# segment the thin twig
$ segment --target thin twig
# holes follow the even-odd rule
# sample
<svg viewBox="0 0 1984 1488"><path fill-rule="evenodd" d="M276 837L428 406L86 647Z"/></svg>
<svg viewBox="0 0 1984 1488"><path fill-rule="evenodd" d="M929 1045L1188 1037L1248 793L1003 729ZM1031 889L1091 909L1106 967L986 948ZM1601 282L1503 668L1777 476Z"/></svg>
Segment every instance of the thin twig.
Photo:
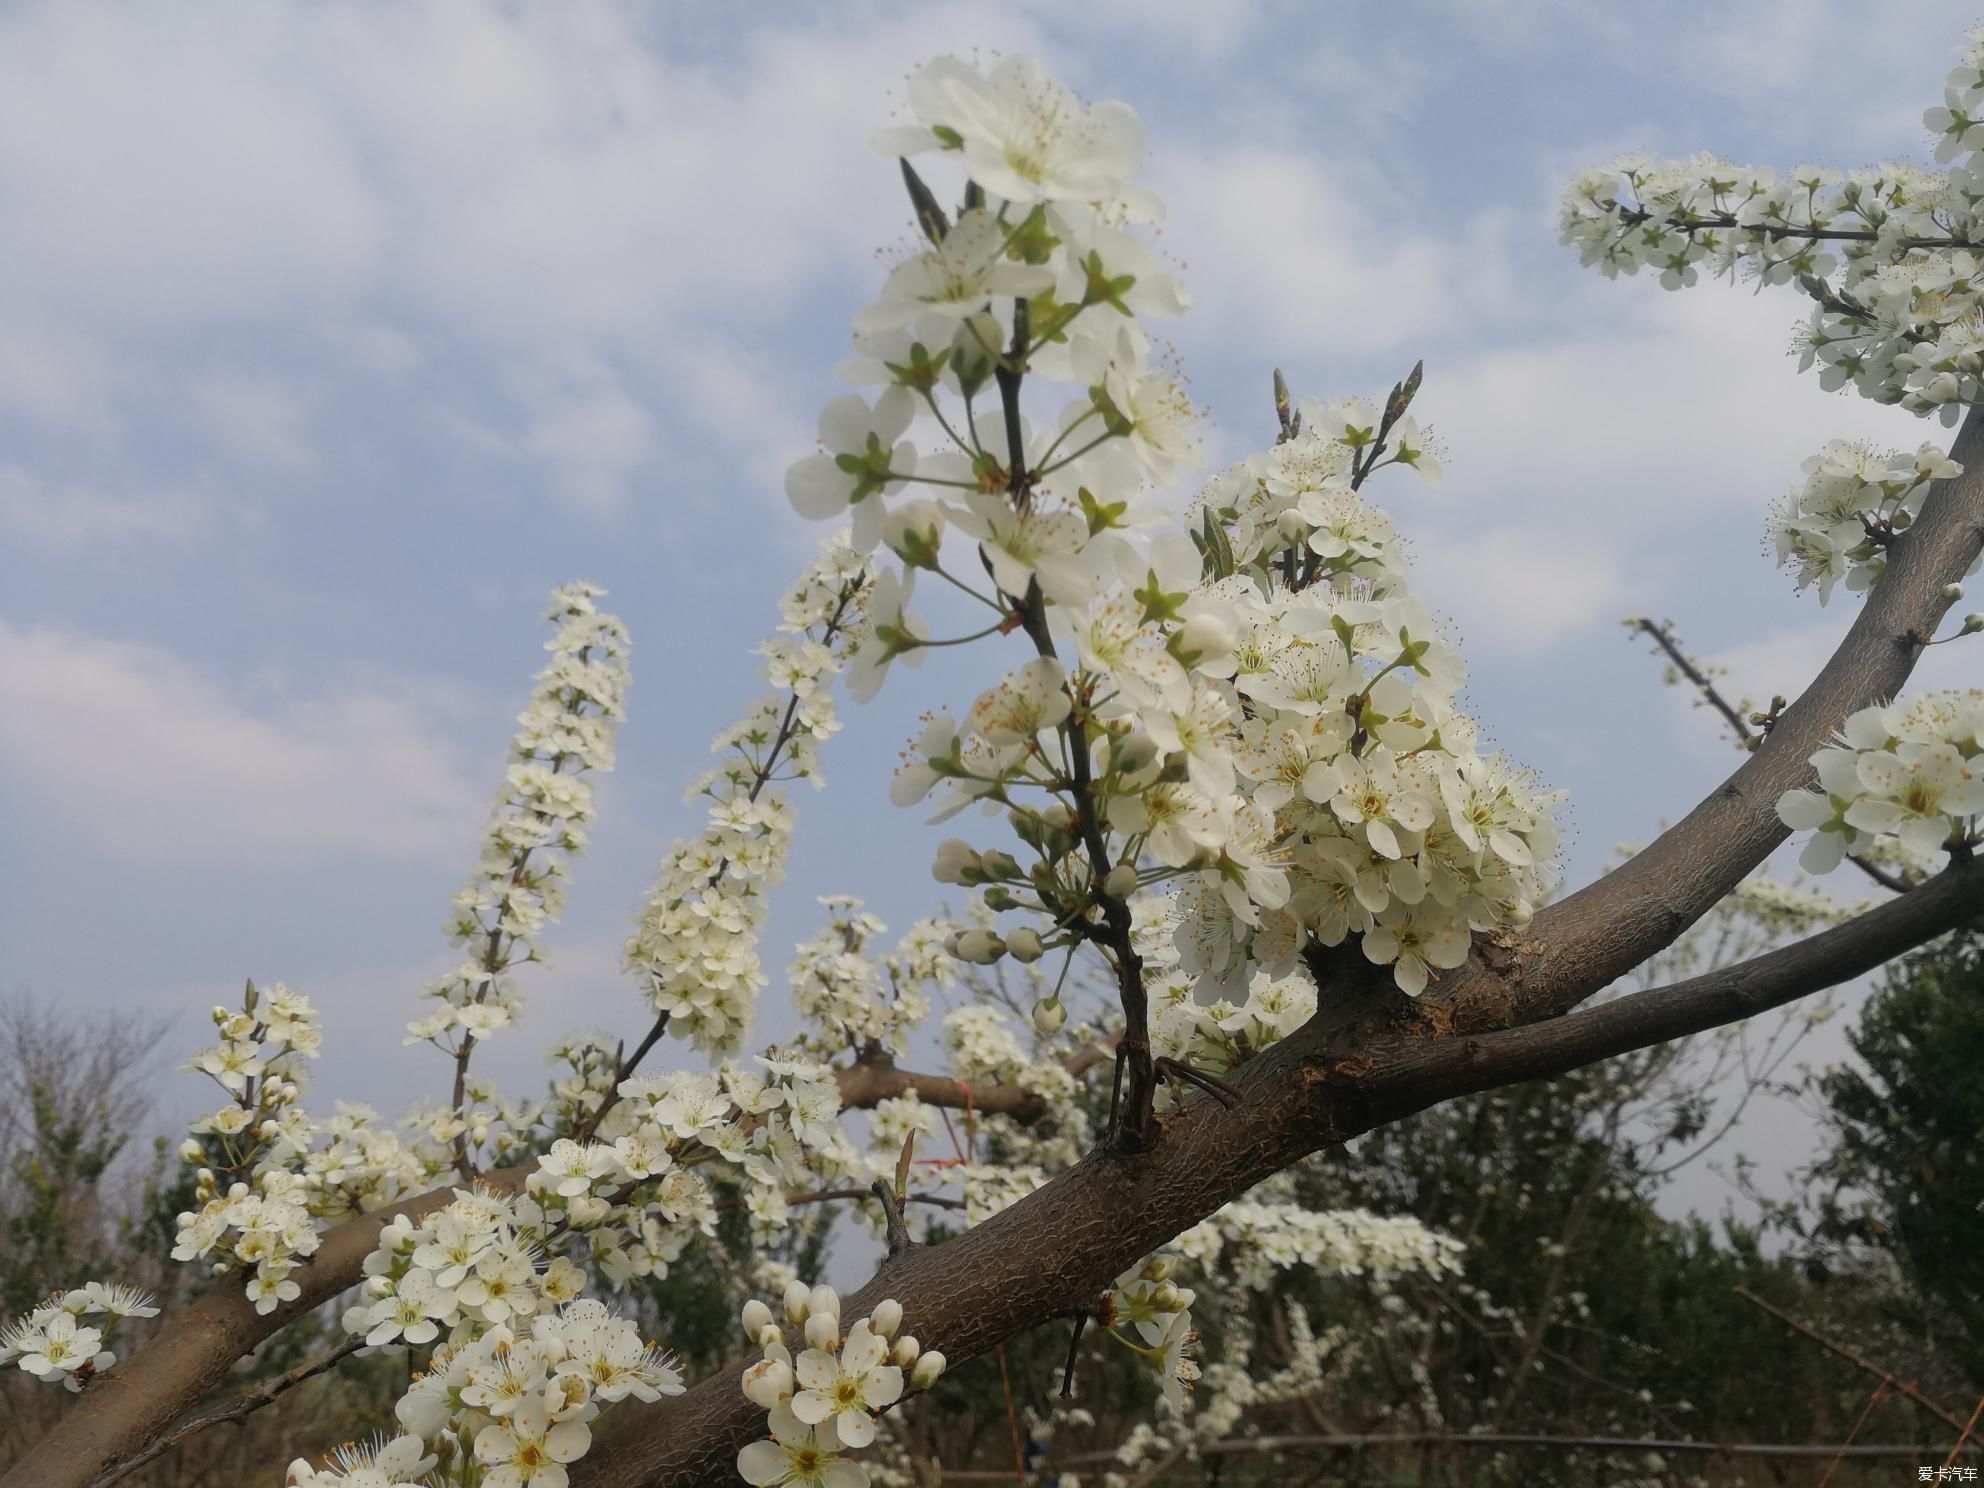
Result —
<svg viewBox="0 0 1984 1488"><path fill-rule="evenodd" d="M1240 1093L1223 1081L1182 1061L1161 1055L1155 1062L1158 1079L1189 1084L1208 1093L1229 1109L1235 1108L1241 1098Z"/></svg>
<svg viewBox="0 0 1984 1488"><path fill-rule="evenodd" d="M1656 622L1645 617L1635 617L1632 626L1652 638L1682 676L1697 690L1703 701L1721 715L1736 735L1740 749L1751 749L1763 734L1753 731L1741 713L1719 690L1698 662L1686 654L1670 622ZM1888 870L1862 854L1848 854L1847 859L1875 882L1895 893L1904 893L1914 885L1909 879ZM1774 718L1774 714L1764 716L1765 732Z"/></svg>
<svg viewBox="0 0 1984 1488"><path fill-rule="evenodd" d="M1903 1382L1889 1372L1753 1293L1743 1286L1734 1287L1735 1293L1819 1344L1824 1348L1881 1381L1897 1394L1914 1401L1960 1432L1968 1431L1965 1423L1952 1412L1923 1396L1912 1382Z"/></svg>
<svg viewBox="0 0 1984 1488"><path fill-rule="evenodd" d="M1061 1400L1072 1400L1075 1375L1079 1357L1080 1344L1090 1316L1087 1311L1076 1313L1068 1350L1060 1392Z"/></svg>
<svg viewBox="0 0 1984 1488"><path fill-rule="evenodd" d="M1943 1465L1947 1467L1953 1464L1957 1456L1965 1447L1980 1416L1984 1414L1984 1397L1980 1397L1979 1401L1966 1425Z"/></svg>
<svg viewBox="0 0 1984 1488"><path fill-rule="evenodd" d="M291 1369L227 1403L187 1418L140 1452L110 1466L90 1482L89 1488L105 1488L214 1425L238 1423L312 1377L326 1373L364 1345L363 1337L353 1337L328 1354Z"/></svg>
<svg viewBox="0 0 1984 1488"><path fill-rule="evenodd" d="M895 1192L885 1181L877 1180L871 1186L871 1193L880 1203L884 1212L886 1241L890 1258L894 1258L912 1247L913 1243L904 1220L903 1207Z"/></svg>
<svg viewBox="0 0 1984 1488"><path fill-rule="evenodd" d="M1725 698L1701 666L1683 650L1673 632L1672 624L1657 622L1645 617L1637 617L1633 622L1634 627L1649 636L1675 667L1699 692L1703 700L1723 717L1744 747L1748 747L1756 737L1738 709Z"/></svg>

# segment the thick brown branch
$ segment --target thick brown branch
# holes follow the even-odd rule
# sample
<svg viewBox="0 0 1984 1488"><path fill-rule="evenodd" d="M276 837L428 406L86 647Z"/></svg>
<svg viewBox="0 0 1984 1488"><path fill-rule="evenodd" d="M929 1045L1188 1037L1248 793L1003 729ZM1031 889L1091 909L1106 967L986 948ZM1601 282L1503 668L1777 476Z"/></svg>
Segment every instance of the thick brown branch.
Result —
<svg viewBox="0 0 1984 1488"><path fill-rule="evenodd" d="M1470 1091L1551 1075L1751 1014L1848 979L1961 922L1984 896L1984 867L1970 863L1822 935L1719 972L1531 1026L1475 1036L1440 1036L1424 1017L1377 1036L1351 1057L1333 1051L1321 1019L1234 1072L1241 1102L1194 1101L1161 1117L1158 1140L1144 1153L1095 1155L1010 1208L940 1246L912 1251L887 1263L846 1306L853 1316L893 1296L919 1339L958 1362L984 1352L1020 1330L1080 1309L1124 1269L1264 1178L1315 1150ZM615 1413L574 1481L584 1488L670 1488L731 1482L737 1449L762 1429L765 1416L742 1396L735 1370L702 1382L674 1401Z"/></svg>
<svg viewBox="0 0 1984 1488"><path fill-rule="evenodd" d="M1831 659L1739 769L1675 826L1610 874L1542 911L1510 948L1508 970L1494 973L1478 960L1429 994L1429 1005L1451 1008L1463 1030L1529 1023L1565 1012L1661 950L1725 896L1789 834L1774 810L1781 794L1811 782L1809 758L1853 711L1893 698L1905 684L1922 649L1915 637L1933 635L1950 604L1943 588L1961 579L1984 546L1984 413L1971 410L1951 451L1966 473L1936 485L1924 500L1920 519L1889 548L1887 568Z"/></svg>

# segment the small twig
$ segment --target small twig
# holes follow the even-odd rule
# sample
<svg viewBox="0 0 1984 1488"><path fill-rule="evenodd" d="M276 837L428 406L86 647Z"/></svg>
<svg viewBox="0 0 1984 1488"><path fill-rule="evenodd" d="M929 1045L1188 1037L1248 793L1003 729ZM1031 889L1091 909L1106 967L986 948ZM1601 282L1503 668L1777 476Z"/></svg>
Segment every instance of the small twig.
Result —
<svg viewBox="0 0 1984 1488"><path fill-rule="evenodd" d="M1742 748L1749 748L1756 738L1741 714L1719 691L1702 667L1682 649L1670 623L1660 623L1645 617L1636 617L1632 623L1634 627L1648 635L1665 654L1679 673L1693 685L1704 701L1721 715L1736 735Z"/></svg>
<svg viewBox="0 0 1984 1488"><path fill-rule="evenodd" d="M1238 1090L1215 1077L1179 1060L1160 1055L1154 1062L1158 1079L1190 1084L1208 1093L1230 1110L1243 1099Z"/></svg>
<svg viewBox="0 0 1984 1488"><path fill-rule="evenodd" d="M1826 1488L1867 1420L1877 1405L1889 1395L1886 1383L1878 1383L1839 1449L1830 1462L1817 1488Z"/></svg>
<svg viewBox="0 0 1984 1488"><path fill-rule="evenodd" d="M1980 1397L1979 1401L1958 1440L1945 1460L1943 1466L1948 1467L1954 1464L1957 1457L1964 1449L1979 1419L1980 1415L1984 1415L1984 1397Z"/></svg>
<svg viewBox="0 0 1984 1488"><path fill-rule="evenodd" d="M1074 1392L1074 1380L1079 1357L1079 1347L1090 1316L1086 1310L1076 1314L1067 1354L1060 1394L1061 1400L1072 1400Z"/></svg>
<svg viewBox="0 0 1984 1488"><path fill-rule="evenodd" d="M825 1190L787 1196L785 1202L790 1207L837 1201L870 1201L876 1197L871 1190L851 1187ZM942 1195L909 1194L905 1202L947 1209L962 1210L968 1206L963 1200ZM745 1200L740 1198L719 1200L711 1206L718 1212L744 1207Z"/></svg>
<svg viewBox="0 0 1984 1488"><path fill-rule="evenodd" d="M88 1488L105 1488L214 1425L238 1423L305 1381L329 1371L364 1345L363 1337L353 1337L328 1354L295 1367L221 1406L190 1416L140 1452L111 1465L91 1481Z"/></svg>
<svg viewBox="0 0 1984 1488"><path fill-rule="evenodd" d="M870 1189L883 1208L885 1219L885 1230L888 1253L891 1259L912 1247L913 1243L904 1220L903 1207L893 1189L884 1180L877 1180Z"/></svg>
<svg viewBox="0 0 1984 1488"><path fill-rule="evenodd" d="M1895 1393L1912 1400L1961 1432L1967 1432L1966 1424L1953 1413L1922 1395L1912 1382L1904 1383L1889 1372L1753 1293L1739 1284L1734 1290L1737 1295L1767 1312L1827 1350L1881 1381Z"/></svg>
<svg viewBox="0 0 1984 1488"><path fill-rule="evenodd" d="M1684 653L1670 623L1656 622L1644 617L1635 617L1631 626L1652 638L1682 676L1694 686L1704 701L1724 718L1738 738L1738 748L1750 749L1772 729L1785 705L1782 698L1774 698L1770 710L1752 715L1748 722L1720 691L1696 661ZM1875 882L1897 894L1906 892L1915 885L1899 875L1890 872L1861 854L1848 854L1846 858ZM1757 732L1752 732L1751 723L1757 724Z"/></svg>
<svg viewBox="0 0 1984 1488"><path fill-rule="evenodd" d="M606 1094L601 1104L574 1132L572 1139L582 1143L589 1140L621 1098L619 1086L632 1075L665 1032L671 1017L670 1011L663 1011L631 1055L617 1059L613 1087Z"/></svg>

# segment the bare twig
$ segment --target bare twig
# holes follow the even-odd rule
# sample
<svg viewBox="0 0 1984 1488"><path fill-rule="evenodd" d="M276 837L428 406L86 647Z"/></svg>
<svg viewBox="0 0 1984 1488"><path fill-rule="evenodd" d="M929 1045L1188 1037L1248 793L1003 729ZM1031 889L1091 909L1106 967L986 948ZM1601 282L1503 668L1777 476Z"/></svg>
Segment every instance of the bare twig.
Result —
<svg viewBox="0 0 1984 1488"><path fill-rule="evenodd" d="M1879 1380L1892 1393L1908 1398L1961 1432L1968 1430L1964 1421L1949 1410L1922 1395L1914 1383L1901 1381L1891 1373L1760 1297L1743 1286L1734 1287L1735 1293L1844 1360Z"/></svg>
<svg viewBox="0 0 1984 1488"><path fill-rule="evenodd" d="M890 1185L882 1180L875 1180L870 1190L883 1209L885 1221L885 1232L889 1255L892 1259L914 1246L904 1219L902 1203Z"/></svg>
<svg viewBox="0 0 1984 1488"><path fill-rule="evenodd" d="M211 1427L239 1423L299 1385L336 1367L339 1363L365 1345L362 1337L351 1338L329 1353L291 1369L225 1404L189 1417L141 1451L114 1464L90 1480L89 1488L105 1488Z"/></svg>

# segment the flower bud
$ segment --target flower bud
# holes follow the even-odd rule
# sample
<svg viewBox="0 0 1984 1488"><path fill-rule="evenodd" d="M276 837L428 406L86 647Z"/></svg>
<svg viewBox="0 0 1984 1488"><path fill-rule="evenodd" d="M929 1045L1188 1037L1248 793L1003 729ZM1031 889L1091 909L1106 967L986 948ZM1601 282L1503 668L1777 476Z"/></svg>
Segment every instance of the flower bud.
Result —
<svg viewBox="0 0 1984 1488"><path fill-rule="evenodd" d="M945 1357L941 1351L932 1350L920 1355L913 1368L911 1376L911 1387L916 1390L927 1390L933 1386L944 1371L946 1363Z"/></svg>
<svg viewBox="0 0 1984 1488"><path fill-rule="evenodd" d="M937 882L966 886L974 882L979 871L978 853L968 844L960 839L951 838L940 843L932 873Z"/></svg>
<svg viewBox="0 0 1984 1488"><path fill-rule="evenodd" d="M1179 632L1178 641L1180 650L1194 661L1217 661L1231 654L1235 638L1227 623L1216 615L1202 613L1189 618Z"/></svg>
<svg viewBox="0 0 1984 1488"><path fill-rule="evenodd" d="M1015 959L1023 963L1031 963L1038 960L1045 953L1045 947L1038 932L1030 928L1023 927L1008 934L1005 938L1007 952Z"/></svg>
<svg viewBox="0 0 1984 1488"><path fill-rule="evenodd" d="M1963 586L1959 583L1953 582L1942 587L1941 596L1946 602L1954 603L1960 600L1964 594Z"/></svg>
<svg viewBox="0 0 1984 1488"><path fill-rule="evenodd" d="M746 1337L753 1343L761 1343L765 1329L776 1324L770 1309L763 1301L754 1298L746 1303L742 1312L742 1322Z"/></svg>
<svg viewBox="0 0 1984 1488"><path fill-rule="evenodd" d="M815 1312L806 1319L805 1335L808 1347L825 1352L834 1352L838 1347L840 1338L838 1317L831 1313Z"/></svg>
<svg viewBox="0 0 1984 1488"><path fill-rule="evenodd" d="M1179 1311L1182 1305L1181 1294L1176 1286L1167 1281L1159 1284L1150 1294L1150 1305L1158 1312L1169 1313Z"/></svg>
<svg viewBox="0 0 1984 1488"><path fill-rule="evenodd" d="M1125 900L1135 893L1138 883L1137 869L1133 863L1120 863L1106 875L1103 881L1103 893L1119 900Z"/></svg>
<svg viewBox="0 0 1984 1488"><path fill-rule="evenodd" d="M802 1281L795 1279L786 1285L783 1300L784 1308L788 1321L802 1325L807 1319L810 1309L812 1289Z"/></svg>
<svg viewBox="0 0 1984 1488"><path fill-rule="evenodd" d="M568 1200L566 1214L567 1220L573 1227L582 1229L594 1227L605 1221L612 1212L612 1206L603 1199L589 1194L572 1197Z"/></svg>
<svg viewBox="0 0 1984 1488"><path fill-rule="evenodd" d="M1960 634L1970 634L1984 631L1984 613L1973 613L1964 616Z"/></svg>
<svg viewBox="0 0 1984 1488"><path fill-rule="evenodd" d="M1506 917L1506 923L1512 928L1519 929L1527 927L1534 918L1534 910L1527 900L1518 899L1510 908Z"/></svg>
<svg viewBox="0 0 1984 1488"><path fill-rule="evenodd" d="M1048 998L1035 1003L1032 1012L1032 1020L1036 1029L1043 1035L1051 1035L1059 1031L1066 1023L1066 1007L1056 998Z"/></svg>
<svg viewBox="0 0 1984 1488"><path fill-rule="evenodd" d="M1137 729L1111 744L1111 761L1114 768L1126 774L1135 775L1147 769L1158 760L1160 751L1156 741L1146 732Z"/></svg>
<svg viewBox="0 0 1984 1488"><path fill-rule="evenodd" d="M1296 543L1306 536L1308 524L1298 511L1291 508L1280 513L1276 519L1276 532L1284 543Z"/></svg>
<svg viewBox="0 0 1984 1488"><path fill-rule="evenodd" d="M890 512L884 522L883 541L909 567L936 568L945 525L945 518L941 507L934 501L921 499L908 502Z"/></svg>
<svg viewBox="0 0 1984 1488"><path fill-rule="evenodd" d="M994 965L1006 951L1005 942L996 932L979 929L961 932L956 938L952 953L957 958L973 964Z"/></svg>
<svg viewBox="0 0 1984 1488"><path fill-rule="evenodd" d="M901 1368L908 1368L915 1363L920 1354L920 1346L918 1340L912 1335L904 1334L896 1339L892 1353L894 1363Z"/></svg>
<svg viewBox="0 0 1984 1488"><path fill-rule="evenodd" d="M815 1314L823 1313L838 1320L841 1308L840 1301L835 1289L822 1283L814 1288L811 1295L811 1312Z"/></svg>
<svg viewBox="0 0 1984 1488"><path fill-rule="evenodd" d="M189 1163L199 1162L204 1156L204 1149L201 1143L194 1139L189 1138L181 1144L178 1150L178 1154L182 1161Z"/></svg>
<svg viewBox="0 0 1984 1488"><path fill-rule="evenodd" d="M790 1399L794 1392L794 1375L790 1364L783 1360L769 1357L745 1370L742 1382L743 1393L755 1404L768 1410Z"/></svg>
<svg viewBox="0 0 1984 1488"><path fill-rule="evenodd" d="M903 1310L900 1302L894 1299L886 1299L874 1309L870 1319L871 1331L884 1338L891 1338L898 1332L903 1319Z"/></svg>
<svg viewBox="0 0 1984 1488"><path fill-rule="evenodd" d="M958 379L963 396L970 397L992 376L996 366L996 352L1003 340L1000 324L990 312L982 311L962 322L952 342L949 366Z"/></svg>

